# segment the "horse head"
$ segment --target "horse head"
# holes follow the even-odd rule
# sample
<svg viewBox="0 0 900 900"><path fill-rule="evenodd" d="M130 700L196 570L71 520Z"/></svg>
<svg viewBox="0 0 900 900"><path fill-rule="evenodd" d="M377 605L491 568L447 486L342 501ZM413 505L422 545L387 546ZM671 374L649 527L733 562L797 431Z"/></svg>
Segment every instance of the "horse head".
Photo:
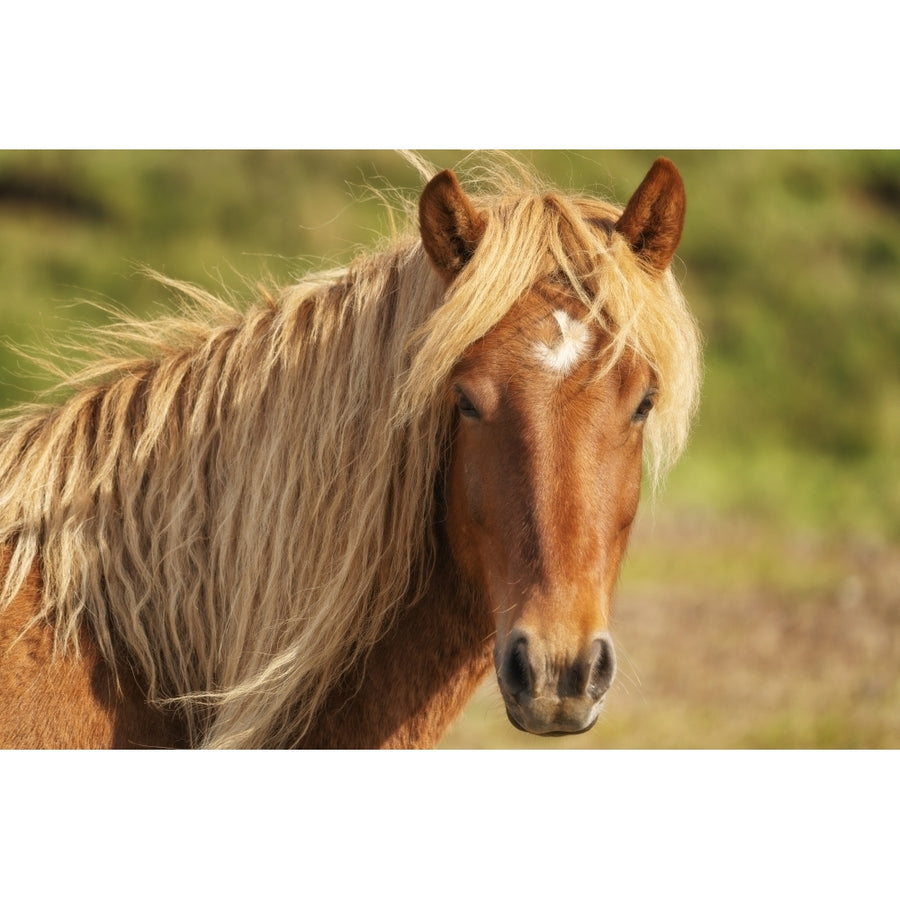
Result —
<svg viewBox="0 0 900 900"><path fill-rule="evenodd" d="M602 315L591 315L569 279L555 271L532 284L498 323L464 352L448 379L446 402L456 407L445 499L445 527L456 565L490 602L496 625L494 656L497 678L511 723L535 734L579 733L593 726L616 673L615 653L609 631L613 592L639 500L645 423L651 415L659 386L652 364L631 347L612 354L617 324ZM668 160L659 159L616 220L593 223L611 241L623 240L649 277L662 277L675 253L684 219L684 188L678 172ZM489 213L480 213L449 170L432 178L419 200L421 243L433 266L449 288L474 259L489 223Z"/></svg>

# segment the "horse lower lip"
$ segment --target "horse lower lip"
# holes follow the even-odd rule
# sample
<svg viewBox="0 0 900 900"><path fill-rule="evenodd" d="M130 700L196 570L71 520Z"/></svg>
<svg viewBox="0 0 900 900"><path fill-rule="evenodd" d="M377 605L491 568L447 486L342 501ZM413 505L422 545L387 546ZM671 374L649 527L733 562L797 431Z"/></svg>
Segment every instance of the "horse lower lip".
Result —
<svg viewBox="0 0 900 900"><path fill-rule="evenodd" d="M563 737L583 734L592 729L597 720L595 718L583 727L576 730L568 731L555 731L542 733L541 736L546 737Z"/></svg>
<svg viewBox="0 0 900 900"><path fill-rule="evenodd" d="M530 730L524 727L520 724L507 712L509 721L517 730L543 738L566 737L583 734L590 730L595 725L595 720L581 728L576 730L543 731L539 732Z"/></svg>

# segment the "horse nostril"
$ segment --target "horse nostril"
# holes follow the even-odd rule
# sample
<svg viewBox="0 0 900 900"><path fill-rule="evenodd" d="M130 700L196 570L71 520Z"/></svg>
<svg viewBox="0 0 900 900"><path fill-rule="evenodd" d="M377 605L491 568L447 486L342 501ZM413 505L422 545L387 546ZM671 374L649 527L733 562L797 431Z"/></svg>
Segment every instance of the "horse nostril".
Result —
<svg viewBox="0 0 900 900"><path fill-rule="evenodd" d="M594 650L587 690L590 695L598 699L608 690L614 678L616 666L614 649L611 641L606 637L594 640Z"/></svg>
<svg viewBox="0 0 900 900"><path fill-rule="evenodd" d="M527 657L527 641L524 637L518 639L509 651L504 662L502 673L503 682L508 690L514 695L524 692L530 692L532 683L531 673Z"/></svg>

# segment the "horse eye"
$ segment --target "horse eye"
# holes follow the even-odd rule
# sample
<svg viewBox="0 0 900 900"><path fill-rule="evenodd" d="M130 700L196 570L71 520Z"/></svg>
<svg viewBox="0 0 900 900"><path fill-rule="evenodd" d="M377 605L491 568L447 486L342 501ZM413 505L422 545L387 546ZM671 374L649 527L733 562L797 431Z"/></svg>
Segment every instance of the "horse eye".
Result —
<svg viewBox="0 0 900 900"><path fill-rule="evenodd" d="M653 409L656 390L651 390L645 395L634 414L632 421L635 423L641 423L647 420L652 409Z"/></svg>
<svg viewBox="0 0 900 900"><path fill-rule="evenodd" d="M474 405L459 387L456 387L455 390L457 394L457 407L461 415L467 418L478 419L480 415L477 409Z"/></svg>

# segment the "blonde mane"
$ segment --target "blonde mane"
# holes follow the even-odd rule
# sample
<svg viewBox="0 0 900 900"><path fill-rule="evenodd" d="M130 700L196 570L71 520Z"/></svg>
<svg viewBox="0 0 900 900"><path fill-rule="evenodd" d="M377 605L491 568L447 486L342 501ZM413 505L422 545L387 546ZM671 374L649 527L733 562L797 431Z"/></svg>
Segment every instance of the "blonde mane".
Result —
<svg viewBox="0 0 900 900"><path fill-rule="evenodd" d="M33 566L39 565L44 584L44 615L54 625L58 648L77 647L79 630L86 626L110 664L133 666L147 686L150 703L176 706L187 719L195 745L210 747L292 746L307 732L328 692L384 633L399 608L423 595L434 557L435 490L448 450L451 426L446 379L465 349L495 326L529 287L547 276L567 279L592 317L611 332L615 357L630 347L650 361L658 380L659 400L648 425L649 470L656 480L684 447L699 391L699 336L673 276L647 274L614 228L618 207L545 189L524 167L504 159L470 173L470 196L489 224L475 255L448 291L432 271L417 237L410 203L405 231L384 250L361 256L347 268L314 275L257 301L244 312L190 285L163 280L187 299L188 311L162 323L124 323L112 332L117 346L70 383L71 397L53 409L23 409L0 425L0 543L12 548L0 608L14 598ZM432 171L423 159L408 157L426 177Z"/></svg>

